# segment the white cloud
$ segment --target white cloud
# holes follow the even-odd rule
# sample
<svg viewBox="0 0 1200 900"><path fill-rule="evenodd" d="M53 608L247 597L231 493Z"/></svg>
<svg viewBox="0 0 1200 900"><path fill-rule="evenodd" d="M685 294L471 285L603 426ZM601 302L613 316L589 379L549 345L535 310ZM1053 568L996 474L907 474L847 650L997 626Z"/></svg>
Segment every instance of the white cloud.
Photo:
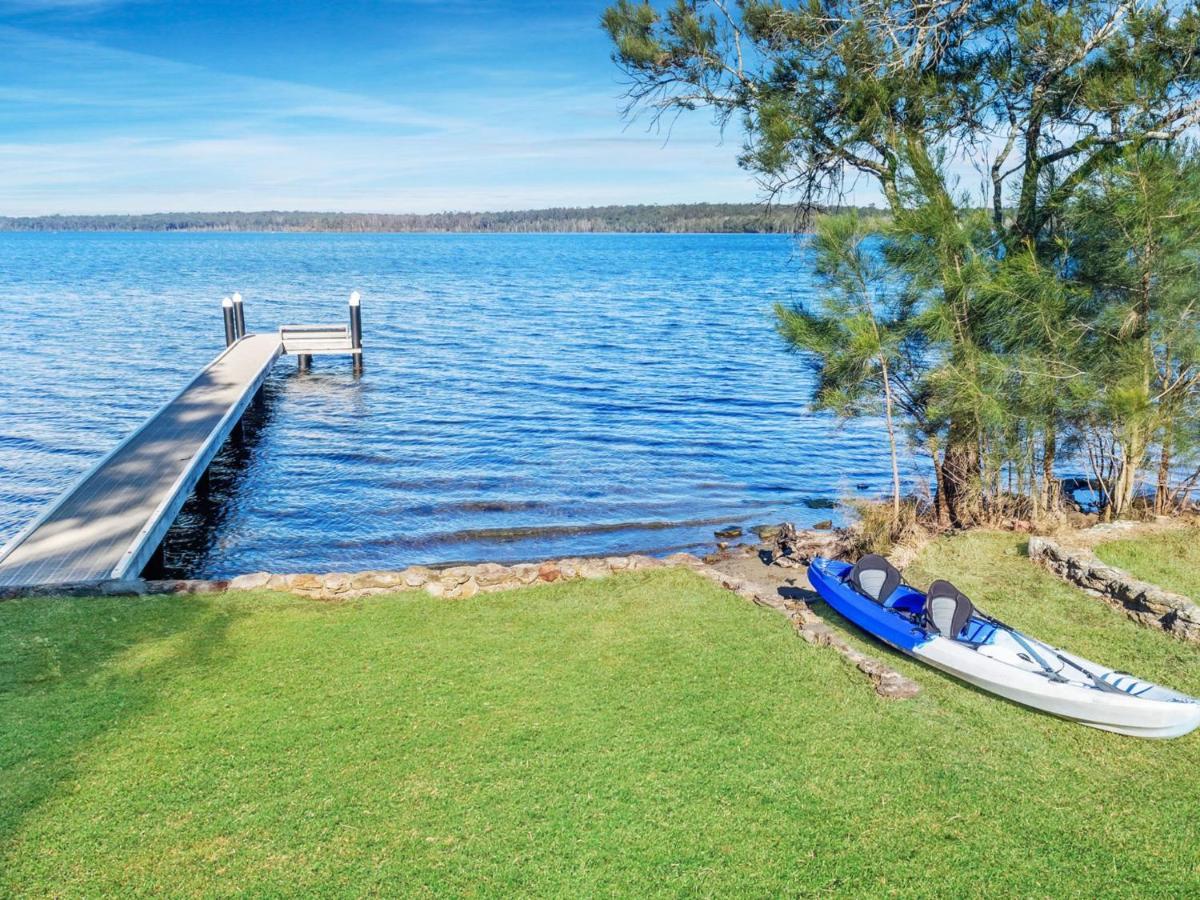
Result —
<svg viewBox="0 0 1200 900"><path fill-rule="evenodd" d="M449 209L508 209L534 206L749 199L754 195L746 179L717 148L693 143L662 148L658 140L474 141L439 135L419 138L339 139L322 135L290 139L262 136L198 140L140 140L120 138L101 141L36 144L0 144L0 207L6 214L98 213L286 208L396 212L431 212ZM678 178L681 168L709 172L702 184Z"/></svg>
<svg viewBox="0 0 1200 900"><path fill-rule="evenodd" d="M142 54L0 27L0 97L10 108L0 112L0 215L289 208L408 212L575 204L754 199L752 181L735 167L737 140L721 144L708 123L697 117L679 127L671 139L620 124L615 96L556 85L499 97L480 92L412 96L408 103L283 80L244 76Z"/></svg>

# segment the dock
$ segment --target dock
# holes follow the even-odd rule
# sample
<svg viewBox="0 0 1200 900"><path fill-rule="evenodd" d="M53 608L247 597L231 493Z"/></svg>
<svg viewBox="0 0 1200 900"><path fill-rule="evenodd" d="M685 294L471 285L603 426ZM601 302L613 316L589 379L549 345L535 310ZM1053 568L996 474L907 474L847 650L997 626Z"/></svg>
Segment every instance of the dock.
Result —
<svg viewBox="0 0 1200 900"><path fill-rule="evenodd" d="M186 501L260 389L277 360L290 350L284 339L288 325L277 334L246 334L240 295L224 302L227 346L213 361L0 550L0 589L49 585L90 584L137 579L150 561ZM354 355L356 373L361 371L361 327L355 294L351 309L352 329L358 335L355 348L338 343L337 349ZM290 348L292 352L336 352L331 345L320 348ZM333 331L339 326L311 326Z"/></svg>

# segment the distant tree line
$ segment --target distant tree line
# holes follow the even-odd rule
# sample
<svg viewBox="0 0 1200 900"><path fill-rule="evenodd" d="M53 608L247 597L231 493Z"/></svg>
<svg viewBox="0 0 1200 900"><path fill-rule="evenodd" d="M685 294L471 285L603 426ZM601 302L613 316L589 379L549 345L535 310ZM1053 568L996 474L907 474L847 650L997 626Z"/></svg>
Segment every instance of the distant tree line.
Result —
<svg viewBox="0 0 1200 900"><path fill-rule="evenodd" d="M491 212L446 212L430 214L385 214L288 211L189 213L161 213L138 215L61 215L30 217L0 217L0 231L143 231L320 232L571 233L789 233L808 228L813 213L809 208L748 203L695 203L664 205L621 205L580 208L565 207L534 210ZM863 216L879 215L872 206L857 210Z"/></svg>

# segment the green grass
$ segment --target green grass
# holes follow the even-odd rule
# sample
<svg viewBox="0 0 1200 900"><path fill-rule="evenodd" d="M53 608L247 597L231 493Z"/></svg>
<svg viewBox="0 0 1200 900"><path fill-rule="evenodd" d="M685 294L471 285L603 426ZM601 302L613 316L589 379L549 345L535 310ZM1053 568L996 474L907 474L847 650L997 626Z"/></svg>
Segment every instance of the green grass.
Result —
<svg viewBox="0 0 1200 900"><path fill-rule="evenodd" d="M871 644L925 688L913 702L884 701L835 653L799 641L785 620L681 571L660 571L449 602L413 595L332 604L268 594L175 598L16 601L0 604L0 894L47 895L598 895L846 895L1046 896L1179 895L1200 891L1199 735L1157 744L1094 731L1006 704ZM1011 536L976 536L939 543L923 556L921 568L954 578L986 607L1035 633L1193 692L1200 692L1200 651L1132 624L1028 564Z"/></svg>
<svg viewBox="0 0 1200 900"><path fill-rule="evenodd" d="M1095 549L1097 556L1104 562L1127 571L1135 577L1191 598L1200 600L1200 528L1189 527L1145 534L1134 538L1113 540L1099 544Z"/></svg>

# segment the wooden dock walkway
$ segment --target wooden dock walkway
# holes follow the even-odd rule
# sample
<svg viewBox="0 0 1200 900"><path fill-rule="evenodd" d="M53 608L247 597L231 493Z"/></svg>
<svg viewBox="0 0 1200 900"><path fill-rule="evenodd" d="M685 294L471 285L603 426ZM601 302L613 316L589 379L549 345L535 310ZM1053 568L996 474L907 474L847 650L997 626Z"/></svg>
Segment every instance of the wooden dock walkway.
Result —
<svg viewBox="0 0 1200 900"><path fill-rule="evenodd" d="M0 587L94 583L137 578L161 542L183 505L285 348L278 334L251 334L236 340L173 398L0 551Z"/></svg>

